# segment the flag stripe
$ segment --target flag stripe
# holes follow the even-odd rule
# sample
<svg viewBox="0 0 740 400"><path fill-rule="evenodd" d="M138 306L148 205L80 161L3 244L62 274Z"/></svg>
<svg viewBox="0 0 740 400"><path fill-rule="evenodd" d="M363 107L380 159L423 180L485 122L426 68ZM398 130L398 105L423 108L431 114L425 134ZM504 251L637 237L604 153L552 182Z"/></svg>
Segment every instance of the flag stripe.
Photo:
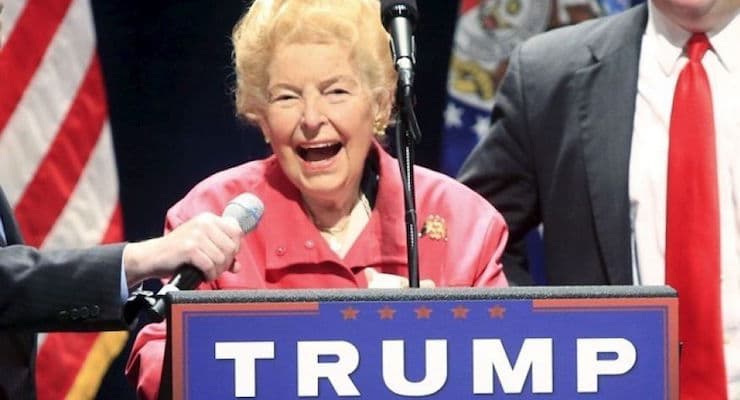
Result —
<svg viewBox="0 0 740 400"><path fill-rule="evenodd" d="M21 14L8 41L3 46L0 61L0 74L3 78L3 94L0 98L0 135L4 128L39 65L48 46L64 17L72 0L30 0Z"/></svg>
<svg viewBox="0 0 740 400"><path fill-rule="evenodd" d="M99 336L97 332L54 333L48 334L42 346L38 349L37 360L37 378L43 376L43 380L37 379L37 399L52 399L67 398L64 394L68 393L74 382L79 370L82 366L90 350Z"/></svg>
<svg viewBox="0 0 740 400"><path fill-rule="evenodd" d="M16 207L15 211L27 243L39 247L62 211L99 137L107 115L105 103L99 100L105 98L105 94L100 66L97 57L93 57L90 68L68 114L52 144L50 150L38 168L36 173Z"/></svg>
<svg viewBox="0 0 740 400"><path fill-rule="evenodd" d="M475 7L479 5L479 0L460 0L459 14L466 12Z"/></svg>
<svg viewBox="0 0 740 400"><path fill-rule="evenodd" d="M111 243L120 242L124 240L123 229L123 220L122 211L119 203L117 203L112 215L108 228L102 239L101 243Z"/></svg>
<svg viewBox="0 0 740 400"><path fill-rule="evenodd" d="M113 162L113 147L109 125L105 122L100 136L91 155L82 172L73 191L67 200L62 211L44 240L42 248L66 248L78 246L89 246L99 243L105 235L118 202L117 178L115 166Z"/></svg>
<svg viewBox="0 0 740 400"><path fill-rule="evenodd" d="M10 168L0 170L0 181L10 204L16 204L34 175L36 168L46 154L59 127L67 116L80 85L88 71L95 47L91 10L87 0L76 0L71 5L68 13L54 38L41 63L0 137L0 159L6 160Z"/></svg>
<svg viewBox="0 0 740 400"><path fill-rule="evenodd" d="M24 8L25 3L20 1L13 1L7 2L7 1L3 3L2 13L1 11L0 16L0 21L2 21L2 35L3 40L8 37L9 33L13 30L18 18L21 14Z"/></svg>
<svg viewBox="0 0 740 400"><path fill-rule="evenodd" d="M84 362L81 366L78 374L67 394L66 398L71 399L92 399L96 396L99 387L90 385L91 381L100 381L104 373L109 367L115 357L120 353L128 339L128 333L125 331L117 332L104 332L98 335L89 352Z"/></svg>

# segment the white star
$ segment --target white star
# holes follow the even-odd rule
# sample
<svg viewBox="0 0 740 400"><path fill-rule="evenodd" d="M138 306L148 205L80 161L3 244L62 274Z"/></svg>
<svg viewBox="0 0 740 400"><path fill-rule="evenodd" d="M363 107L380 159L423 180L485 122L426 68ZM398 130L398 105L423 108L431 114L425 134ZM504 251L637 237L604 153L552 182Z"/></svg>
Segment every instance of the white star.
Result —
<svg viewBox="0 0 740 400"><path fill-rule="evenodd" d="M444 113L445 125L449 127L461 127L463 124L462 120L462 116L463 110L449 102Z"/></svg>
<svg viewBox="0 0 740 400"><path fill-rule="evenodd" d="M472 129L476 134L480 140L488 134L490 126L489 123L489 117L480 116L476 118L476 122Z"/></svg>

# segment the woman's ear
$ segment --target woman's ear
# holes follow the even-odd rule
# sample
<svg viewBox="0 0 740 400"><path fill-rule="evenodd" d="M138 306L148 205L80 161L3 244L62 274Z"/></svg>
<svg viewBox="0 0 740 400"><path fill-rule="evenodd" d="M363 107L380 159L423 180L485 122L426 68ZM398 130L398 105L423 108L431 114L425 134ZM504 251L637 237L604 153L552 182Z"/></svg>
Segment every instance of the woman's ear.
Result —
<svg viewBox="0 0 740 400"><path fill-rule="evenodd" d="M387 89L383 88L377 88L373 91L374 105L375 103L374 118L375 121L381 121L385 125L387 125L390 118L391 113L392 105L391 93Z"/></svg>
<svg viewBox="0 0 740 400"><path fill-rule="evenodd" d="M267 123L265 118L262 114L258 113L251 113L247 115L248 120L259 127L264 137L265 143L270 143L271 131Z"/></svg>

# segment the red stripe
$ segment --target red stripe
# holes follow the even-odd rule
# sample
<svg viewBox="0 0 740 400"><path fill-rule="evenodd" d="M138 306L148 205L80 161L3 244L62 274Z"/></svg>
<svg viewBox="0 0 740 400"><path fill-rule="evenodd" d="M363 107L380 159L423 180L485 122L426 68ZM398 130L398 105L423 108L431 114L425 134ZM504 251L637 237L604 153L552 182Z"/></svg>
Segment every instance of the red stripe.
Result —
<svg viewBox="0 0 740 400"><path fill-rule="evenodd" d="M479 5L480 1L481 0L461 0L460 5L459 14L461 15L467 12L471 9Z"/></svg>
<svg viewBox="0 0 740 400"><path fill-rule="evenodd" d="M38 349L36 375L37 397L40 400L65 398L73 384L87 356L98 337L99 333L52 333L48 334L42 346Z"/></svg>
<svg viewBox="0 0 740 400"><path fill-rule="evenodd" d="M100 243L112 243L119 242L123 241L123 219L122 214L121 207L118 201L115 208L110 220L109 225Z"/></svg>
<svg viewBox="0 0 740 400"><path fill-rule="evenodd" d="M19 17L13 30L0 51L0 75L2 82L0 97L0 135L1 135L31 79L35 73L54 35L58 29L71 3L71 0L29 0Z"/></svg>
<svg viewBox="0 0 740 400"><path fill-rule="evenodd" d="M63 123L50 148L16 206L15 212L27 243L33 246L40 246L51 229L65 206L102 132L103 125L107 116L105 93L101 70L97 54L92 59L84 80Z"/></svg>

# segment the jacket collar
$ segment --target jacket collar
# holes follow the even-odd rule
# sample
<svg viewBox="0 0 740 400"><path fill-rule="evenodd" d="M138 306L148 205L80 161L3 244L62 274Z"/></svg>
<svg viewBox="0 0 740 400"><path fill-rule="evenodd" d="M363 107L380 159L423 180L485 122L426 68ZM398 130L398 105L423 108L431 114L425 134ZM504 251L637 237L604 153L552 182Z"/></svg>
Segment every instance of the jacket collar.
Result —
<svg viewBox="0 0 740 400"><path fill-rule="evenodd" d="M298 264L333 262L349 268L363 266L370 262L386 264L406 264L405 245L404 215L402 187L397 162L377 142L369 150L378 157L378 181L377 194L369 222L343 260L339 259L336 254L329 249L320 233L303 209L300 191L285 176L274 155L267 160L266 179L267 183L263 194L266 206L263 221L273 221L263 230L266 252L266 269L279 269Z"/></svg>

